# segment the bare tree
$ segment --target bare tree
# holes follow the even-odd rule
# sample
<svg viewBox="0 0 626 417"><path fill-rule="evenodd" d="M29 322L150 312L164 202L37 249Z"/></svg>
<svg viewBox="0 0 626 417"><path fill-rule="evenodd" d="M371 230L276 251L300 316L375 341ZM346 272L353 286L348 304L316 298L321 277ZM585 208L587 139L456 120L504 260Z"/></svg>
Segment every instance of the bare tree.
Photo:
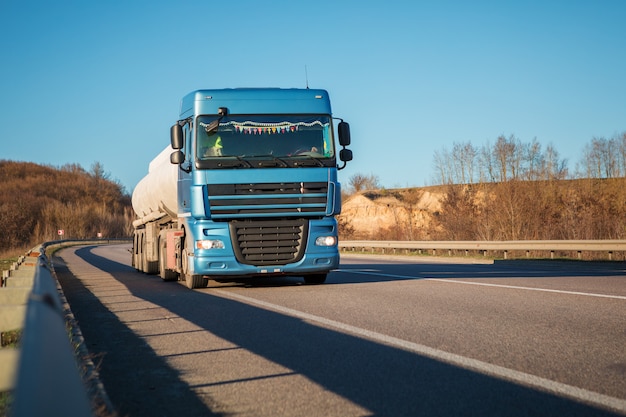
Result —
<svg viewBox="0 0 626 417"><path fill-rule="evenodd" d="M586 145L583 154L582 166L585 171L586 177L591 178L612 178L618 176L618 162L617 158L619 154L616 140L608 140L602 137L598 138L594 137L590 144Z"/></svg>
<svg viewBox="0 0 626 417"><path fill-rule="evenodd" d="M617 149L619 176L626 176L626 132L623 132L615 137L615 141Z"/></svg>
<svg viewBox="0 0 626 417"><path fill-rule="evenodd" d="M451 175L450 159L450 155L448 151L444 148L440 151L435 151L434 155L434 159L433 166L436 172L435 175L435 182L439 184L450 184L454 182Z"/></svg>
<svg viewBox="0 0 626 417"><path fill-rule="evenodd" d="M497 174L496 181L501 182L520 178L522 163L524 156L524 148L522 144L518 139L511 135L508 139L503 136L499 136L493 148L492 153L495 167L497 168Z"/></svg>
<svg viewBox="0 0 626 417"><path fill-rule="evenodd" d="M454 143L453 147L452 156L455 169L454 168L455 176L455 183L470 184L474 182L474 172L476 163L477 151L469 141L465 143Z"/></svg>
<svg viewBox="0 0 626 417"><path fill-rule="evenodd" d="M436 151L434 156L435 180L442 184L470 184L492 182L504 182L512 180L540 180L563 179L568 176L567 161L560 158L558 152L551 144L544 151L537 139L527 143L523 142L512 135L510 137L500 136L493 147L488 143L478 148L470 143L455 142L451 153L446 150ZM625 133L623 152L624 167L626 165L626 135ZM616 138L615 143L620 143Z"/></svg>
<svg viewBox="0 0 626 417"><path fill-rule="evenodd" d="M567 160L563 159L560 159L558 151L551 145L548 145L542 159L542 168L539 177L536 179L555 180L562 180L566 178L568 174L567 165Z"/></svg>
<svg viewBox="0 0 626 417"><path fill-rule="evenodd" d="M491 182L496 181L496 175L490 145L487 143L481 147L479 152L478 159L479 181L480 183Z"/></svg>
<svg viewBox="0 0 626 417"><path fill-rule="evenodd" d="M372 190L381 188L379 182L379 177L373 174L367 175L358 173L349 178L349 186L351 187L352 191L356 193L368 190Z"/></svg>

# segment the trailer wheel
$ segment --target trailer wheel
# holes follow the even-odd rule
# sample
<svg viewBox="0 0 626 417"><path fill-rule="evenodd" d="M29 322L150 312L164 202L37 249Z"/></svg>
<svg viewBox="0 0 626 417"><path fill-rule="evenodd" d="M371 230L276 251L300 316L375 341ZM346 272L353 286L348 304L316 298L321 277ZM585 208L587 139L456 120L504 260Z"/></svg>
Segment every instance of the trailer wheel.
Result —
<svg viewBox="0 0 626 417"><path fill-rule="evenodd" d="M177 272L166 268L167 262L167 252L166 243L165 239L159 239L159 276L165 281L170 281L177 280L178 276Z"/></svg>
<svg viewBox="0 0 626 417"><path fill-rule="evenodd" d="M323 284L327 278L327 274L312 274L310 275L305 275L304 278L305 284Z"/></svg>
<svg viewBox="0 0 626 417"><path fill-rule="evenodd" d="M158 271L158 262L156 261L149 261L147 256L145 252L141 255L142 257L142 270L144 273L152 275L152 274L156 274Z"/></svg>

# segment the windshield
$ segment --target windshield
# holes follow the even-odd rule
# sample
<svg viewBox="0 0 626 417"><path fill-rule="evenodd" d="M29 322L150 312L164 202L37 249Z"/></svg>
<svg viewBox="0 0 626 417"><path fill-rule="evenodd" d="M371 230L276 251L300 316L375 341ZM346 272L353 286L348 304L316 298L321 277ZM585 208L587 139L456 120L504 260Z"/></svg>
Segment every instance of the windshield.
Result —
<svg viewBox="0 0 626 417"><path fill-rule="evenodd" d="M226 116L220 119L217 131L212 128L219 116L199 116L197 120L197 142L196 151L198 168L210 168L276 166L288 167L305 166L335 166L335 156L330 117L321 115L270 115Z"/></svg>

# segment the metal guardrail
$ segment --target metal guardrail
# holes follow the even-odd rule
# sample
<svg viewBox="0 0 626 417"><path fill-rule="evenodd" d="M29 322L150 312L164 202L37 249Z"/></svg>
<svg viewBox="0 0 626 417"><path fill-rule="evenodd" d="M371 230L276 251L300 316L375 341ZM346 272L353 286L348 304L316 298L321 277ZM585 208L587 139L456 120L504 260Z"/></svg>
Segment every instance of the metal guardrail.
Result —
<svg viewBox="0 0 626 417"><path fill-rule="evenodd" d="M399 249L428 252L435 255L440 251L463 251L467 254L471 251L482 252L485 256L489 250L502 253L505 260L509 252L516 251L525 251L527 256L533 251L548 251L553 259L556 252L575 252L580 260L583 252L607 252L610 260L614 252L626 251L626 240L546 240L524 241L355 241L346 240L339 242L339 247L344 250L357 248L380 249L384 252L388 249L392 252Z"/></svg>
<svg viewBox="0 0 626 417"><path fill-rule="evenodd" d="M21 343L21 349L11 415L15 417L36 416L91 416L92 412L86 389L81 378L67 332L63 308L57 288L57 282L45 253L45 245L42 245L38 263L34 273L34 283L27 305L25 323Z"/></svg>
<svg viewBox="0 0 626 417"><path fill-rule="evenodd" d="M61 290L46 252L52 249L79 244L89 244L118 243L129 239L117 240L98 239L94 240L51 241L33 248L18 265L14 266L8 274L3 274L0 296L4 296L6 311L13 318L2 326L2 331L11 330L23 323L22 336L17 349L3 359L3 368L8 369L7 374L15 373L11 385L0 387L1 390L13 389L13 399L10 412L11 417L52 416L93 416L93 411L87 388L82 379L73 347L69 338ZM6 291L12 287L19 288L17 296Z"/></svg>

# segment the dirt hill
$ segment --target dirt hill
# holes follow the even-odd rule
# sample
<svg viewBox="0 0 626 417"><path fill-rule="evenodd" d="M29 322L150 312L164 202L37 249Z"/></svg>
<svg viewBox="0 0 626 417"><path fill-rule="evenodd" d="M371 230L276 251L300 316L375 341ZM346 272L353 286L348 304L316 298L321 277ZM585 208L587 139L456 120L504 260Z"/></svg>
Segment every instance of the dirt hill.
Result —
<svg viewBox="0 0 626 417"><path fill-rule="evenodd" d="M78 164L68 164L59 168L27 162L0 160L0 229L3 233L3 237L0 241L0 253L22 252L34 243L63 238L95 238L99 232L103 237L129 237L129 228L133 217L130 205L130 196L126 195L121 184L109 180L101 165L96 163L90 172L86 171ZM63 235L58 234L61 229Z"/></svg>
<svg viewBox="0 0 626 417"><path fill-rule="evenodd" d="M443 187L425 187L427 188L368 191L350 196L343 202L342 213L339 217L340 224L344 226L342 236L348 239L393 239L426 240L431 238L430 233L433 217L440 213L442 206L441 202L446 193Z"/></svg>
<svg viewBox="0 0 626 417"><path fill-rule="evenodd" d="M420 188L370 191L354 194L344 200L342 214L338 217L341 239L388 240L553 240L604 239L626 239L626 178L594 179L585 179L544 181L513 181L464 185L437 186Z"/></svg>

